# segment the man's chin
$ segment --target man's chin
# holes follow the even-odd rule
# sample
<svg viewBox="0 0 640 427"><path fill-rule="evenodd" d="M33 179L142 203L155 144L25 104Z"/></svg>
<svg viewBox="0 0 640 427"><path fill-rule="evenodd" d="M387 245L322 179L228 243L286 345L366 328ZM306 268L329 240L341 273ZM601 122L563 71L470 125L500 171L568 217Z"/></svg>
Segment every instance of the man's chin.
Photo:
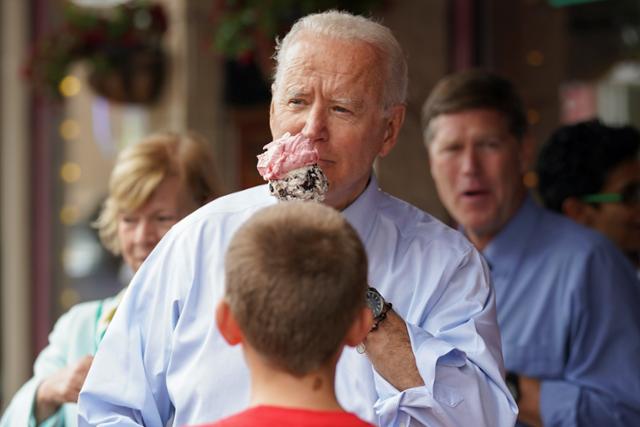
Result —
<svg viewBox="0 0 640 427"><path fill-rule="evenodd" d="M329 190L326 194L325 192L324 198L322 202L324 204L332 207L336 209L339 209L338 205L340 204L339 198Z"/></svg>
<svg viewBox="0 0 640 427"><path fill-rule="evenodd" d="M492 218L487 218L486 216L478 217L471 217L467 216L462 218L459 222L465 230L469 231L476 235L481 236L492 234L495 234L496 230L495 222L497 222Z"/></svg>
<svg viewBox="0 0 640 427"><path fill-rule="evenodd" d="M351 197L347 197L343 194L338 194L332 193L330 189L325 195L323 202L323 204L330 206L337 210L341 211L351 204L359 195L359 194Z"/></svg>

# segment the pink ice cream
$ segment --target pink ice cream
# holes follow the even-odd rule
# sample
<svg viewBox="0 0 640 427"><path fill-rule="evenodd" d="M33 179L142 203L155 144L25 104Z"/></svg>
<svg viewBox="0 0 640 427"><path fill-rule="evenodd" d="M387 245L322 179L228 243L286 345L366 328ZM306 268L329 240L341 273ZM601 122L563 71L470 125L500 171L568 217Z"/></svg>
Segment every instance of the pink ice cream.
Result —
<svg viewBox="0 0 640 427"><path fill-rule="evenodd" d="M266 151L257 156L258 160L257 168L261 176L266 180L274 180L281 179L290 171L306 166L312 165L317 163L319 159L317 149L313 147L311 141L305 136L300 133L294 136L287 132L281 137L271 142L263 147Z"/></svg>

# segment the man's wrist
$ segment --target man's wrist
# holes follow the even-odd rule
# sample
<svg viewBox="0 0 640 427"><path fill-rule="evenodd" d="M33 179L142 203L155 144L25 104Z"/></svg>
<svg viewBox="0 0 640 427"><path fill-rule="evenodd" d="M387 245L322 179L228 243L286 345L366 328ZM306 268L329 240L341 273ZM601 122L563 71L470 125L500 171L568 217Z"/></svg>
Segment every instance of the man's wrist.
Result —
<svg viewBox="0 0 640 427"><path fill-rule="evenodd" d="M383 309L381 313L376 317L374 319L370 332L377 330L379 326L379 324L387 318L387 314L392 308L392 303L387 302L386 301Z"/></svg>
<svg viewBox="0 0 640 427"><path fill-rule="evenodd" d="M372 331L376 330L381 322L387 317L387 314L392 307L392 304L386 301L382 295L373 287L369 287L366 293L366 300L367 306L371 309L373 316L374 321L371 330Z"/></svg>

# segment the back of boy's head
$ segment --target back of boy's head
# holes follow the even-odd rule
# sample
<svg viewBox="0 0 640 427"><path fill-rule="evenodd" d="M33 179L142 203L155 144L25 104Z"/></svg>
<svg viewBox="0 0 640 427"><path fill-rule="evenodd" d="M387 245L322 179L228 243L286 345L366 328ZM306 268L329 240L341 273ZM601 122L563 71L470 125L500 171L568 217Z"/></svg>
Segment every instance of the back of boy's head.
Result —
<svg viewBox="0 0 640 427"><path fill-rule="evenodd" d="M367 284L367 262L365 250L356 232L335 209L313 202L281 202L256 213L235 233L227 252L225 262L226 286L226 299L247 343L267 361L277 368L298 376L304 375L326 364L340 347L359 310L364 307Z"/></svg>

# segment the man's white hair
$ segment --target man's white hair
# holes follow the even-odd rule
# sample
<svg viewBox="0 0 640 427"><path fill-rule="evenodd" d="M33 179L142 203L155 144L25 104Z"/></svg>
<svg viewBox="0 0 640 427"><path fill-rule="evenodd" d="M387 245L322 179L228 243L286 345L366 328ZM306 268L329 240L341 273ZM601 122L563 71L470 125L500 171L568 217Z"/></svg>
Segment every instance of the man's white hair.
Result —
<svg viewBox="0 0 640 427"><path fill-rule="evenodd" d="M360 41L368 44L378 51L383 62L383 108L388 108L394 105L405 103L407 94L408 78L407 64L400 45L390 30L386 27L368 18L340 11L332 10L325 12L307 15L296 22L282 41L278 40L274 57L276 61L276 67L273 84L277 87L280 80L282 63L287 61L287 51L302 33L309 33L332 37L343 40L349 40Z"/></svg>

